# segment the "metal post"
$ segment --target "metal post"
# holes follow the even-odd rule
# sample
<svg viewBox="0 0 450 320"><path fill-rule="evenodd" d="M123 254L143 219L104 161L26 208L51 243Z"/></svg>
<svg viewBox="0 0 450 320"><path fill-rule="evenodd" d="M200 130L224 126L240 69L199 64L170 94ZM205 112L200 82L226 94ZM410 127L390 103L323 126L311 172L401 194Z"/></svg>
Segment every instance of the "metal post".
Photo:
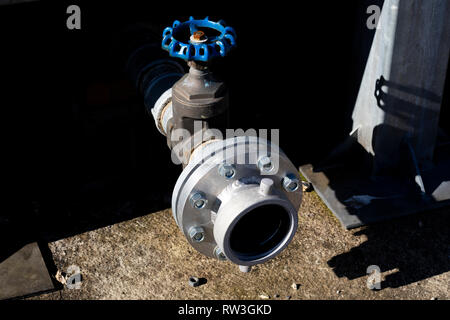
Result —
<svg viewBox="0 0 450 320"><path fill-rule="evenodd" d="M350 228L450 204L450 148L437 150L436 143L439 126L439 117L447 71L450 48L450 2L446 0L385 0L352 116L353 128L347 142L337 148L322 165L305 165L300 168L301 172L314 186L317 192L346 228Z"/></svg>

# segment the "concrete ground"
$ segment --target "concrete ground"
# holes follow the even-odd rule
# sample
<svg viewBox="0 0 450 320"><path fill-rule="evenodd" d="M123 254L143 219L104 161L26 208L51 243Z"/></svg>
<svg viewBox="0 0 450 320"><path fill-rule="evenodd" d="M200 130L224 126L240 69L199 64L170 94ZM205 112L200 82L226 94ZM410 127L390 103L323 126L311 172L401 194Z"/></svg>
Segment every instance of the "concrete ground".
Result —
<svg viewBox="0 0 450 320"><path fill-rule="evenodd" d="M70 265L79 266L82 276L81 289L67 289L38 296L30 299L268 299L361 299L450 299L450 290L449 210L427 213L372 226L345 231L315 193L305 193L299 216L299 226L297 234L287 249L278 257L262 265L256 266L249 274L241 273L235 265L205 257L190 247L173 220L171 210L165 210L54 242L49 244L57 268L65 273ZM371 265L378 265L381 271L381 290L374 291L367 288L367 268ZM189 275L207 279L206 283L196 288L188 286ZM298 289L291 288L293 283L300 285Z"/></svg>

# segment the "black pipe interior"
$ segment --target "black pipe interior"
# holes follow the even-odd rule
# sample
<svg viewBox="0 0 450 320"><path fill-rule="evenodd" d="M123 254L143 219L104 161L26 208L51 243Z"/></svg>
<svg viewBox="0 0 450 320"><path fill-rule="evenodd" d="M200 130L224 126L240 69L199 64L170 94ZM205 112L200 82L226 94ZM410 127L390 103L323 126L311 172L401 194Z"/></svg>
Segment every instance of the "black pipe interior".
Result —
<svg viewBox="0 0 450 320"><path fill-rule="evenodd" d="M286 209L279 205L271 204L258 207L250 211L239 220L233 228L230 235L230 247L234 254L240 259L244 261L248 261L257 259L269 254L285 239L290 229L291 219Z"/></svg>

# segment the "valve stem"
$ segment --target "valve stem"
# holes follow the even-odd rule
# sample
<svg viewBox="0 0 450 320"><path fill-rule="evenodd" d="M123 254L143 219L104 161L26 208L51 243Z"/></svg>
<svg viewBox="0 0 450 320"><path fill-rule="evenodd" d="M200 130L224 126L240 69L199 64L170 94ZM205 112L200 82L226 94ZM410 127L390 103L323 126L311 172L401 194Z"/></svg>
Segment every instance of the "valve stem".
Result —
<svg viewBox="0 0 450 320"><path fill-rule="evenodd" d="M196 31L191 35L190 40L191 42L198 43L202 43L207 41L208 39L204 32L202 31Z"/></svg>

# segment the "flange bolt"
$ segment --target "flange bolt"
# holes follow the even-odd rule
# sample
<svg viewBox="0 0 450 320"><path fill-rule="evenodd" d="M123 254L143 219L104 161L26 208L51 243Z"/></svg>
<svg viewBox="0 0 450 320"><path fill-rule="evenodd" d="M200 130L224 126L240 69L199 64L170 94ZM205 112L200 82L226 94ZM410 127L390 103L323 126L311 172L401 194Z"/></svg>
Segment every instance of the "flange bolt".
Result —
<svg viewBox="0 0 450 320"><path fill-rule="evenodd" d="M203 241L205 236L205 232L203 228L201 227L191 227L189 231L189 235L192 241L197 242L201 242Z"/></svg>
<svg viewBox="0 0 450 320"><path fill-rule="evenodd" d="M190 201L193 208L197 209L201 209L205 207L208 201L207 200L204 194L200 192L196 192L191 196Z"/></svg>
<svg viewBox="0 0 450 320"><path fill-rule="evenodd" d="M272 170L273 166L271 159L267 156L262 156L258 161L258 166L260 170L264 172L268 172Z"/></svg>
<svg viewBox="0 0 450 320"><path fill-rule="evenodd" d="M283 186L285 190L289 192L293 192L297 190L299 188L300 182L298 178L293 174L287 174L283 179Z"/></svg>
<svg viewBox="0 0 450 320"><path fill-rule="evenodd" d="M221 247L216 246L215 251L214 249L214 254L216 257L218 259L222 261L228 260L227 259L225 255L220 248Z"/></svg>
<svg viewBox="0 0 450 320"><path fill-rule="evenodd" d="M234 177L235 173L235 169L234 165L224 163L220 165L218 169L220 175L226 178L226 179L230 179Z"/></svg>

